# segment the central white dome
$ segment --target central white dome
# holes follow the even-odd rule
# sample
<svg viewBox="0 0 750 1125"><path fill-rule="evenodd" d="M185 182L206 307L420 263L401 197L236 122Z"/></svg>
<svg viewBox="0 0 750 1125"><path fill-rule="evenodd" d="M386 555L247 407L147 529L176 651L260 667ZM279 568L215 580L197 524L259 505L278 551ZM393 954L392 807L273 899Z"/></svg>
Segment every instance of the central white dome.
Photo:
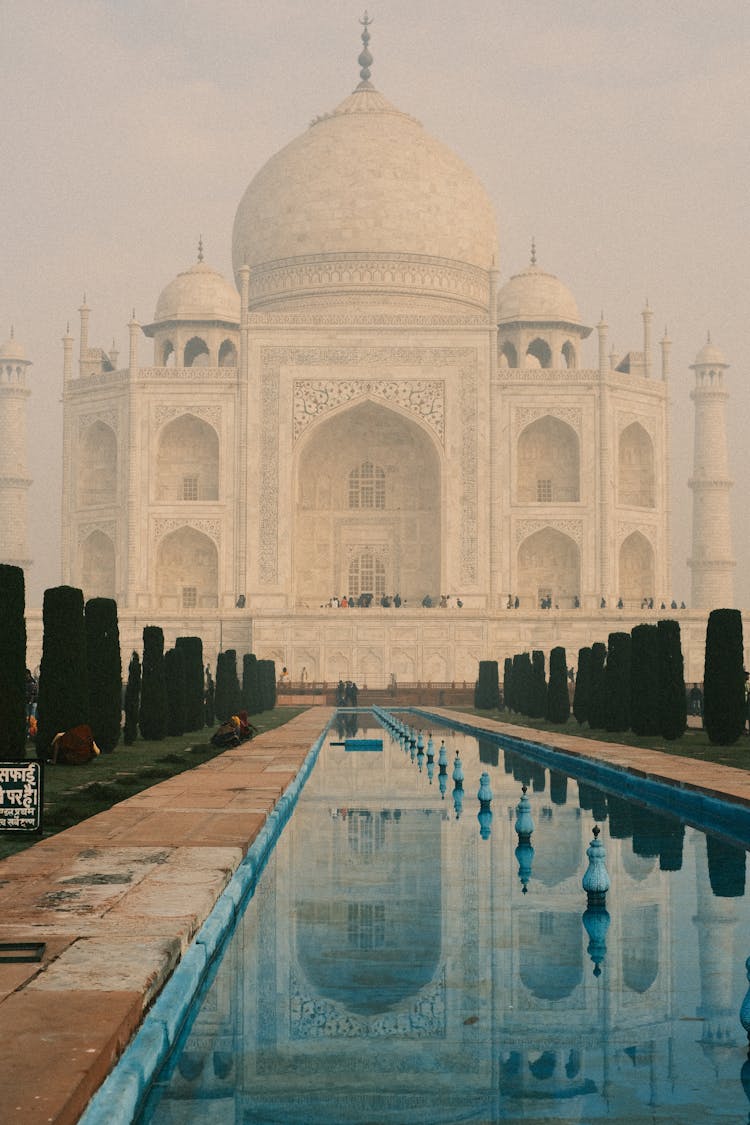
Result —
<svg viewBox="0 0 750 1125"><path fill-rule="evenodd" d="M251 268L251 286L256 298L301 295L299 289L327 291L369 281L346 269L348 263L367 261L384 267L369 278L370 286L398 284L398 288L463 299L466 282L450 281L451 272L489 271L498 248L493 207L480 181L449 148L432 138L416 120L396 109L365 81L335 111L314 121L308 130L270 159L252 180L239 205L233 231L233 263L236 274L245 263ZM294 267L324 260L330 268L334 257L345 273L325 271L325 276L268 281L269 267ZM416 274L395 279L386 266L409 260L418 267Z"/></svg>

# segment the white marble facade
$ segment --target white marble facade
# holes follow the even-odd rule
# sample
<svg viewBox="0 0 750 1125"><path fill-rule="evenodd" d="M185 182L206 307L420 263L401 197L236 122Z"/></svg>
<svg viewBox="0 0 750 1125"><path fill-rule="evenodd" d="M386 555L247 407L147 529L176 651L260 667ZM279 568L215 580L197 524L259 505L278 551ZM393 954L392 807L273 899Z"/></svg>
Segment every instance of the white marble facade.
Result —
<svg viewBox="0 0 750 1125"><path fill-rule="evenodd" d="M589 333L570 290L535 261L501 285L494 210L478 178L452 153L363 79L353 94L268 161L252 180L238 208L234 229L235 286L200 259L165 287L149 325L131 322L128 365L88 343L89 307L82 305L79 368L74 371L72 338L65 337L63 581L117 600L137 636L142 624L174 621L174 632L211 632L224 619L231 644L282 660L294 676L365 678L371 657L371 679L472 679L483 652L483 622L519 603L513 637L524 644L524 621L544 604L570 620L622 602L625 611L670 600L668 340L661 341L659 362L652 360L649 308L643 311L643 345L623 357L610 354L605 323L598 324L598 363L583 368L580 349ZM382 614L357 608L346 620L325 608L332 597L400 595L407 606ZM463 641L439 611L420 613L424 596L462 601ZM372 641L354 641L368 611ZM143 333L153 341L153 357L144 357Z"/></svg>

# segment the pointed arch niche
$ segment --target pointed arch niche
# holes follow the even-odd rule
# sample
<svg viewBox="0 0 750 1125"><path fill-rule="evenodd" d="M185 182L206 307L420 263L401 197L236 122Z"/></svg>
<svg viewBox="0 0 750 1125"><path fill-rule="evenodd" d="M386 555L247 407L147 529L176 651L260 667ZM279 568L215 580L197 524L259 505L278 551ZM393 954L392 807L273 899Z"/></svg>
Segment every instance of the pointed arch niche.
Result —
<svg viewBox="0 0 750 1125"><path fill-rule="evenodd" d="M100 530L95 530L83 540L80 550L80 566L81 586L87 599L93 597L116 598L115 561L115 548L112 539Z"/></svg>
<svg viewBox="0 0 750 1125"><path fill-rule="evenodd" d="M219 461L219 440L214 428L194 415L186 413L168 423L160 433L157 452L156 479L157 499L161 501L214 501L218 499Z"/></svg>
<svg viewBox="0 0 750 1125"><path fill-rule="evenodd" d="M655 580L653 547L648 540L641 532L635 531L624 540L620 548L619 561L620 596L627 601L639 604L646 597L653 597Z"/></svg>
<svg viewBox="0 0 750 1125"><path fill-rule="evenodd" d="M177 611L193 609L209 609L218 607L218 553L215 543L208 536L194 528L185 526L165 536L160 542L157 550L156 573L157 606Z"/></svg>
<svg viewBox="0 0 750 1125"><path fill-rule="evenodd" d="M641 423L635 422L627 426L620 435L618 454L618 483L619 501L621 505L655 508L655 476L653 442Z"/></svg>
<svg viewBox="0 0 750 1125"><path fill-rule="evenodd" d="M518 438L517 451L517 493L519 503L557 503L578 502L580 498L580 460L578 436L570 425L550 415L546 415L525 427Z"/></svg>
<svg viewBox="0 0 750 1125"><path fill-rule="evenodd" d="M114 432L110 426L101 421L96 421L85 429L81 437L80 450L77 460L78 470L78 501L80 506L111 505L115 503L118 465L117 456L117 440Z"/></svg>
<svg viewBox="0 0 750 1125"><path fill-rule="evenodd" d="M303 437L295 468L294 583L298 605L319 606L335 596L382 591L418 604L426 593L439 596L441 572L441 458L435 440L417 422L382 403L362 400L320 420ZM362 588L363 574L371 574L375 589L348 589L353 574Z"/></svg>
<svg viewBox="0 0 750 1125"><path fill-rule="evenodd" d="M580 592L580 550L569 536L549 526L533 533L521 543L518 553L518 589L525 607L537 608L542 597L552 597L552 603L564 608L571 608L574 599Z"/></svg>

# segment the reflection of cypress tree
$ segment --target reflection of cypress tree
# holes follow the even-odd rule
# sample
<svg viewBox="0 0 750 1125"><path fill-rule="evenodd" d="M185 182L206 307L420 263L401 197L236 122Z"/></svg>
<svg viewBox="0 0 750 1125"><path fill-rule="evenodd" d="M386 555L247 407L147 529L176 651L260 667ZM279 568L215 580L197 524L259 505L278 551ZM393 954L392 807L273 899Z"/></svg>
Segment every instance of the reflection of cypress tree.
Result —
<svg viewBox="0 0 750 1125"><path fill-rule="evenodd" d="M605 674L605 725L608 732L627 731L630 727L630 716L631 638L628 632L612 632L608 638L608 647Z"/></svg>
<svg viewBox="0 0 750 1125"><path fill-rule="evenodd" d="M497 743L489 740L480 738L478 741L480 762L487 765L497 767L499 760L499 748Z"/></svg>
<svg viewBox="0 0 750 1125"><path fill-rule="evenodd" d="M632 804L623 798L609 792L607 796L607 802L609 818L609 836L614 839L628 839L633 833Z"/></svg>
<svg viewBox="0 0 750 1125"><path fill-rule="evenodd" d="M512 775L513 771L513 762L512 760L513 756L512 751L504 749L503 752L503 766L505 774Z"/></svg>
<svg viewBox="0 0 750 1125"><path fill-rule="evenodd" d="M593 787L583 782L579 781L578 786L579 807L585 811L590 811L593 806Z"/></svg>
<svg viewBox="0 0 750 1125"><path fill-rule="evenodd" d="M640 735L657 735L660 731L659 702L659 679L658 630L656 625L643 623L634 627L631 634L631 723L633 731Z"/></svg>
<svg viewBox="0 0 750 1125"><path fill-rule="evenodd" d="M603 643L597 642L591 646L590 667L590 688L588 721L591 729L604 730L606 721L605 698L605 664L607 649Z"/></svg>
<svg viewBox="0 0 750 1125"><path fill-rule="evenodd" d="M546 777L545 768L541 764L532 761L529 766L531 777L533 791L539 793L543 793L545 789Z"/></svg>
<svg viewBox="0 0 750 1125"><path fill-rule="evenodd" d="M606 820L608 816L608 807L606 795L601 790L594 788L593 793L593 797L591 810L594 818L597 822L602 822Z"/></svg>
<svg viewBox="0 0 750 1125"><path fill-rule="evenodd" d="M678 871L682 869L683 847L685 829L683 824L675 818L665 818L665 827L662 846L659 856L659 863L661 871Z"/></svg>
<svg viewBox="0 0 750 1125"><path fill-rule="evenodd" d="M514 753L513 760L513 776L515 780L529 787L531 784L531 775L530 764L528 759L523 758L520 754Z"/></svg>
<svg viewBox="0 0 750 1125"><path fill-rule="evenodd" d="M564 773L554 770L550 770L550 794L553 804L560 806L565 805L567 800L567 777Z"/></svg>
<svg viewBox="0 0 750 1125"><path fill-rule="evenodd" d="M573 712L576 720L580 725L589 721L589 710L591 686L591 650L590 646L583 646L579 651L573 705Z"/></svg>
<svg viewBox="0 0 750 1125"><path fill-rule="evenodd" d="M632 845L634 854L646 858L652 858L658 856L661 850L661 837L657 814L648 809L635 805L632 810L633 824L633 838Z"/></svg>
<svg viewBox="0 0 750 1125"><path fill-rule="evenodd" d="M740 897L744 895L745 885L746 854L744 850L733 846L717 838L707 834L706 839L709 879L713 894L717 897Z"/></svg>

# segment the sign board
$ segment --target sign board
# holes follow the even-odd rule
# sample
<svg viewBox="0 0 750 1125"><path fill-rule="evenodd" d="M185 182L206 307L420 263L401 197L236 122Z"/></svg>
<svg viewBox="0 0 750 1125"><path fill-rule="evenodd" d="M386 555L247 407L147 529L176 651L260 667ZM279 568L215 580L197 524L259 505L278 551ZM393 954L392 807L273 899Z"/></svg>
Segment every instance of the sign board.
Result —
<svg viewBox="0 0 750 1125"><path fill-rule="evenodd" d="M345 747L346 751L382 751L383 747L383 743L382 739L345 739Z"/></svg>
<svg viewBox="0 0 750 1125"><path fill-rule="evenodd" d="M42 832L43 793L43 764L39 761L0 762L0 832Z"/></svg>

